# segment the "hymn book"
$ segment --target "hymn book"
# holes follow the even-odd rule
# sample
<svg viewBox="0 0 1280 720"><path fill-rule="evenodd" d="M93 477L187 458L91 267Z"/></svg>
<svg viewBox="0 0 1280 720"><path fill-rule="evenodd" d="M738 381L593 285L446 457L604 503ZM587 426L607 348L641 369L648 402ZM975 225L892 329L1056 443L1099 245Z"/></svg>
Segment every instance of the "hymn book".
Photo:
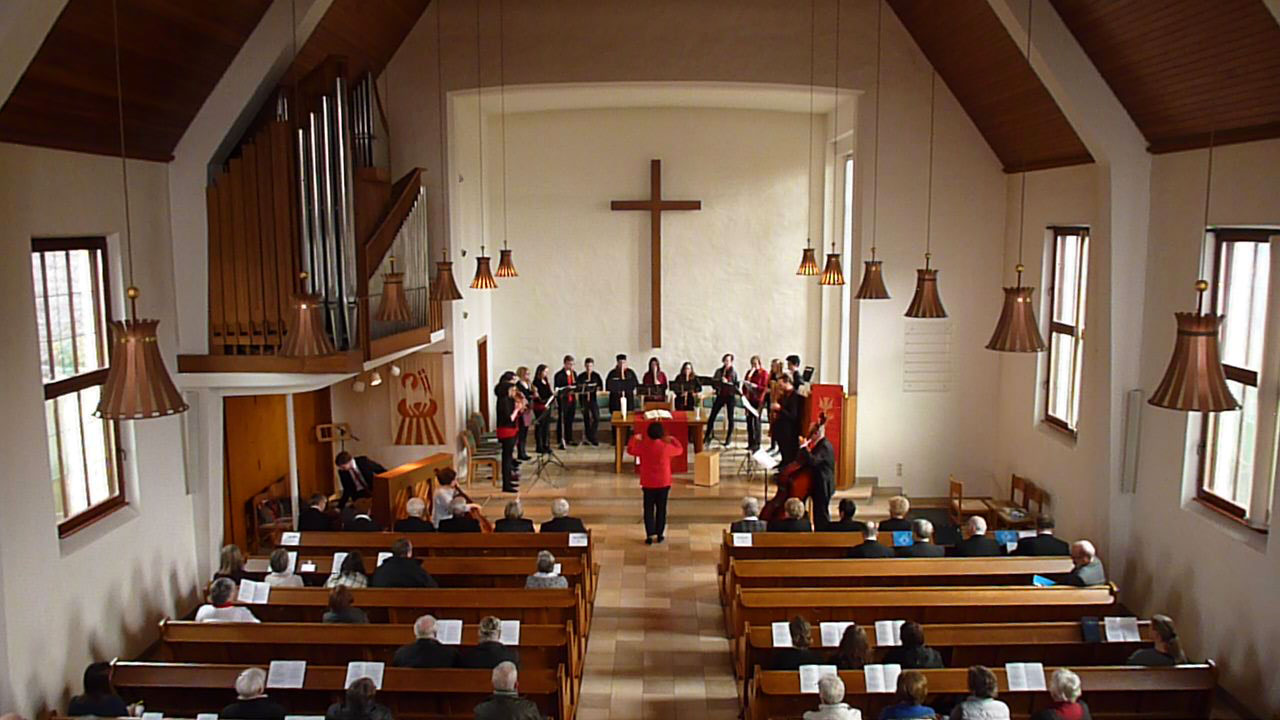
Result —
<svg viewBox="0 0 1280 720"><path fill-rule="evenodd" d="M344 682L344 687L348 687L358 679L367 677L373 681L377 689L382 690L383 677L385 665L381 662L358 662L348 662L346 678Z"/></svg>
<svg viewBox="0 0 1280 720"><path fill-rule="evenodd" d="M304 684L307 662L303 661L275 660L270 662L266 683L268 689L280 688L281 689L302 688Z"/></svg>
<svg viewBox="0 0 1280 720"><path fill-rule="evenodd" d="M897 680L902 668L899 664L874 664L864 666L864 679L867 693L895 693L897 688Z"/></svg>
<svg viewBox="0 0 1280 720"><path fill-rule="evenodd" d="M266 583L245 579L240 582L237 598L237 602L244 604L265 604L269 601L269 597L271 586Z"/></svg>
<svg viewBox="0 0 1280 720"><path fill-rule="evenodd" d="M820 631L821 645L825 647L834 647L838 646L845 630L856 623L848 621L838 621L834 622L820 622Z"/></svg>
<svg viewBox="0 0 1280 720"><path fill-rule="evenodd" d="M785 621L771 623L772 633L773 647L779 647L788 648L793 647L789 623Z"/></svg>
<svg viewBox="0 0 1280 720"><path fill-rule="evenodd" d="M1047 689L1043 664L1038 662L1030 663L1006 663L1005 668L1009 691L1043 691Z"/></svg>
<svg viewBox="0 0 1280 720"><path fill-rule="evenodd" d="M195 720L218 720L218 713L199 713L195 715Z"/></svg>
<svg viewBox="0 0 1280 720"><path fill-rule="evenodd" d="M519 645L520 635L520 620L502 620L499 642L505 645Z"/></svg>
<svg viewBox="0 0 1280 720"><path fill-rule="evenodd" d="M905 621L903 620L883 620L875 622L876 642L877 647L896 646L901 646L901 628Z"/></svg>
<svg viewBox="0 0 1280 720"><path fill-rule="evenodd" d="M1107 642L1141 642L1141 637L1136 617L1104 617L1105 638Z"/></svg>
<svg viewBox="0 0 1280 720"><path fill-rule="evenodd" d="M392 556L392 553L388 552L379 552L377 556L376 567L380 567L384 561Z"/></svg>
<svg viewBox="0 0 1280 720"><path fill-rule="evenodd" d="M330 576L338 576L341 570L341 566L347 556L348 553L344 552L334 552Z"/></svg>
<svg viewBox="0 0 1280 720"><path fill-rule="evenodd" d="M838 676L838 668L834 665L802 665L799 667L800 689L800 693L811 694L817 694L819 691L818 683L821 678L827 675L831 675Z"/></svg>
<svg viewBox="0 0 1280 720"><path fill-rule="evenodd" d="M440 619L436 621L437 638L440 643L446 645L460 645L462 635L463 621L455 619Z"/></svg>

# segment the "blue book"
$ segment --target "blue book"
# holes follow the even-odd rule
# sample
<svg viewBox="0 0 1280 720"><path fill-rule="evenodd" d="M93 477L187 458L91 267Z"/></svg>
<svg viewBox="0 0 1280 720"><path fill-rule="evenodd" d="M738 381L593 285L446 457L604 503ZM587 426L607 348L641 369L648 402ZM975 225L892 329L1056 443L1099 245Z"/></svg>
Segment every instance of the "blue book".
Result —
<svg viewBox="0 0 1280 720"><path fill-rule="evenodd" d="M895 531L892 533L893 537L893 547L906 547L914 545L914 540L912 531Z"/></svg>
<svg viewBox="0 0 1280 720"><path fill-rule="evenodd" d="M1033 575L1033 584L1036 586L1045 587L1058 585L1057 583L1050 579L1037 574L1038 575Z"/></svg>
<svg viewBox="0 0 1280 720"><path fill-rule="evenodd" d="M1010 543L1016 544L1019 539L1017 531L1013 530L997 530L994 534L994 539L1002 545L1006 545Z"/></svg>

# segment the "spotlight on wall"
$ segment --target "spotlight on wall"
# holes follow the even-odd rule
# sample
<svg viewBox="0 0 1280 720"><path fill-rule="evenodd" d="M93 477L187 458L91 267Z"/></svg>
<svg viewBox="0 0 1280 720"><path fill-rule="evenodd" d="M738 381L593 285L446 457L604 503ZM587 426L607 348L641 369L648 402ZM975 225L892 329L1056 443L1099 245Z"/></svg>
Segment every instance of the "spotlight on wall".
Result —
<svg viewBox="0 0 1280 720"><path fill-rule="evenodd" d="M389 372L392 377L400 377L402 373L402 369L398 365L394 364L389 364Z"/></svg>
<svg viewBox="0 0 1280 720"><path fill-rule="evenodd" d="M379 372L375 370L370 375L369 386L374 387L380 386L383 381L381 376Z"/></svg>
<svg viewBox="0 0 1280 720"><path fill-rule="evenodd" d="M366 388L366 384L362 379L357 378L353 383L352 388L354 392L358 393L362 393Z"/></svg>

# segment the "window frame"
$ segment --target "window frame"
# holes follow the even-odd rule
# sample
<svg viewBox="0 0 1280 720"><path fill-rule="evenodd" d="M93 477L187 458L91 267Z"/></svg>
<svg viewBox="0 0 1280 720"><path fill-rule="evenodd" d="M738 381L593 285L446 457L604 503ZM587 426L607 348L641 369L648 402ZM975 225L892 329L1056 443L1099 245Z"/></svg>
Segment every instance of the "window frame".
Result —
<svg viewBox="0 0 1280 720"><path fill-rule="evenodd" d="M91 387L105 385L113 349L110 334L110 324L113 320L112 286L110 280L110 254L106 238L95 236L73 237L31 238L31 255L84 250L97 253L101 270L94 288L103 311L103 340L108 366L42 384L45 402L67 395L75 394ZM58 522L57 527L59 538L65 538L128 505L126 490L125 467L119 421L105 421L109 429L116 474L116 491L106 499ZM59 490L63 495L63 509L67 508L65 478L60 484ZM41 352L45 349L43 341L39 341ZM49 295L45 287L44 298Z"/></svg>
<svg viewBox="0 0 1280 720"><path fill-rule="evenodd" d="M1082 352L1084 337L1083 315L1087 308L1087 267L1089 255L1090 227L1081 225L1065 226L1048 226L1049 255L1047 293L1048 308L1047 313L1046 372L1043 386L1045 403L1042 420L1045 424L1070 436L1073 440L1078 438L1079 417L1074 426L1066 419L1053 415L1050 409L1053 386L1053 340L1055 333L1072 337L1072 364L1069 394L1069 404L1076 405L1084 378L1075 363L1083 363ZM1080 258L1084 261L1078 264L1076 295L1077 316L1082 320L1080 325L1072 325L1055 321L1055 298L1057 293L1056 280L1059 261L1058 250L1058 238L1065 235L1075 235L1081 238ZM1080 383L1075 381L1080 376Z"/></svg>

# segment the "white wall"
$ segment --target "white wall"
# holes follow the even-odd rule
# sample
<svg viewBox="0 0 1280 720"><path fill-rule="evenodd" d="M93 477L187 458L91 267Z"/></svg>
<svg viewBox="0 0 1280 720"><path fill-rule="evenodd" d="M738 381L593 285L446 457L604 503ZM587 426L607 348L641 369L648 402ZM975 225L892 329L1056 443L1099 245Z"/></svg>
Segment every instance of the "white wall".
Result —
<svg viewBox="0 0 1280 720"><path fill-rule="evenodd" d="M170 418L124 423L123 446L129 451L126 484L129 506L62 541L58 539L50 476L29 256L31 237L67 235L117 235L124 228L119 159L0 144L0 309L10 336L0 348L0 364L9 379L6 409L0 420L0 455L11 472L0 488L0 563L3 567L3 630L6 676L13 696L0 696L0 706L32 717L42 709L64 708L67 695L80 690L80 676L87 662L137 653L153 640L160 617L192 604L196 581L190 498L185 494L179 418ZM141 288L140 315L160 319L159 339L167 364L174 367L175 327L170 252L166 165L131 161L130 174L136 284ZM111 265L118 287L121 279L121 262ZM118 250L119 236L108 240Z"/></svg>
<svg viewBox="0 0 1280 720"><path fill-rule="evenodd" d="M366 455L389 468L408 462L419 460L432 453L452 450L455 443L448 434L448 416L442 408L436 416L446 421L440 427L446 438L444 446L408 445L394 445L393 440L396 429L392 422L391 389L397 379L390 376L388 366L377 368L384 381L376 387L367 387L360 393L354 392L352 380L345 380L330 386L332 421L336 423L349 423L354 434L361 439L346 443L345 448L356 455ZM446 358L443 364L443 385L447 388L453 387L451 358Z"/></svg>

